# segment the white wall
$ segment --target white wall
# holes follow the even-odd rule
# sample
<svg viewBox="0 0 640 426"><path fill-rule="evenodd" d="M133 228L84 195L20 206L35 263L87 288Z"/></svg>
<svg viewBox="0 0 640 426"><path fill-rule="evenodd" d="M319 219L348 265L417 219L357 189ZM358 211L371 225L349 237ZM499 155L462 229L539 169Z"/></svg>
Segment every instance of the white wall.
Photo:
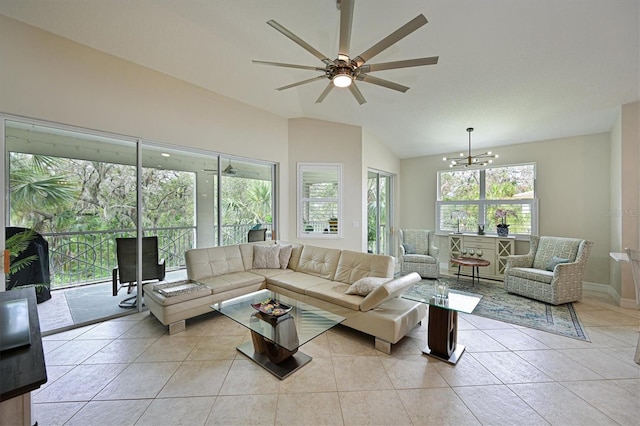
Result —
<svg viewBox="0 0 640 426"><path fill-rule="evenodd" d="M288 209L290 220L287 227L290 241L329 247L362 251L362 212L364 208L362 198L362 131L361 127L305 118L289 119L289 163L288 167L291 172L291 177L288 190L291 201ZM343 226L342 239L314 238L305 238L298 241L296 230L296 200L297 182L295 176L298 162L342 163L343 180L342 205L342 222L337 226ZM358 221L358 226L354 228L353 223Z"/></svg>
<svg viewBox="0 0 640 426"><path fill-rule="evenodd" d="M585 274L585 281L603 284L609 284L609 223L607 215L610 199L609 147L610 138L608 133L581 136L500 147L493 150L501 156L495 164L500 165L535 162L537 167L537 194L539 198L539 234L590 239L595 242ZM402 227L435 229L435 205L437 193L437 171L448 169L440 156L431 156L401 160L402 180L401 214L400 223ZM439 241L442 260L448 257L446 240L443 236ZM527 252L528 244L519 242L515 247L518 253Z"/></svg>
<svg viewBox="0 0 640 426"><path fill-rule="evenodd" d="M288 158L288 124L286 119L207 91L195 86L51 34L0 15L0 55L2 67L0 74L0 112L56 122L156 141L272 161L280 163L281 182L289 181ZM279 193L280 223L289 223L289 193L285 190ZM284 233L278 233L278 238L288 238L284 227Z"/></svg>

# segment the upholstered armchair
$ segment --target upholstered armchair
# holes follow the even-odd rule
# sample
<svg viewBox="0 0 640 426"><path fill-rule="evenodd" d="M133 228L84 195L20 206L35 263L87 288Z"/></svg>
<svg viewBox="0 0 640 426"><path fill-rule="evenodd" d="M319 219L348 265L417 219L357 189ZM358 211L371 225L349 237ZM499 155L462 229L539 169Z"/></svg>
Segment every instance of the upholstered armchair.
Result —
<svg viewBox="0 0 640 426"><path fill-rule="evenodd" d="M412 272L417 272L422 278L439 278L439 260L438 262L439 249L435 244L435 236L434 231L418 229L401 229L399 232L400 244L399 249L402 275L406 275Z"/></svg>
<svg viewBox="0 0 640 426"><path fill-rule="evenodd" d="M507 292L521 295L555 305L581 300L583 275L593 242L588 240L561 237L541 236L531 236L530 251L525 255L514 255L508 256L504 277L504 286Z"/></svg>

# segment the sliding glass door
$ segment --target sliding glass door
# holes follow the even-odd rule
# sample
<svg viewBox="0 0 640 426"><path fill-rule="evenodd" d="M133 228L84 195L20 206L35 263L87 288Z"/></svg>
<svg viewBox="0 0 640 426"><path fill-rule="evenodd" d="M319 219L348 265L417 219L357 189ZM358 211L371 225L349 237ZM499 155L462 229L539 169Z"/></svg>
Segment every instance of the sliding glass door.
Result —
<svg viewBox="0 0 640 426"><path fill-rule="evenodd" d="M393 204L392 199L392 175L383 172L370 170L368 174L367 211L367 231L368 251L372 253L393 255L392 228L392 208Z"/></svg>
<svg viewBox="0 0 640 426"><path fill-rule="evenodd" d="M275 184L276 169L273 163L212 153L43 122L0 115L3 134L6 197L7 203L3 210L6 238L25 230L36 233L43 250L32 263L44 271L41 282L24 282L19 273L9 273L8 287L35 284L43 299L38 306L43 332L58 330L143 310L142 294L135 285L138 277L147 277L147 239L155 240L157 260L163 271L149 279L181 280L186 278L184 253L191 248L243 243L247 241L247 232L254 227L265 228L267 238L274 237L276 219ZM122 261L120 243L127 239L133 242ZM133 269L133 277L126 275L124 269ZM133 281L134 285L128 286L125 280Z"/></svg>

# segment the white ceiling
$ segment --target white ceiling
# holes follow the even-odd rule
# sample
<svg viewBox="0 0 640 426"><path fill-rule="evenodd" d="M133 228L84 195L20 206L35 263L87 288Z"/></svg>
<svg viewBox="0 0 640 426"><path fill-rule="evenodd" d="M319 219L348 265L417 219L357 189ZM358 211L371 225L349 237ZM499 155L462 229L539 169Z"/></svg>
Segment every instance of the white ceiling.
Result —
<svg viewBox="0 0 640 426"><path fill-rule="evenodd" d="M252 59L317 66L323 66L319 60L265 23L272 18L330 58L337 57L339 14L335 0L56 0L0 0L0 13L121 58L164 73L287 118L308 117L362 126L401 158L456 152L467 149L467 127L474 127L473 149L609 131L619 113L620 105L640 100L640 69L639 0L355 0L350 54L356 56L419 14L424 14L429 23L372 59L370 64L439 55L438 65L375 72L371 74L411 87L405 94L362 82L357 83L368 103L360 106L346 89L333 90L322 104L314 104L327 82L316 82L279 92L275 88L316 76L317 72L252 64Z"/></svg>

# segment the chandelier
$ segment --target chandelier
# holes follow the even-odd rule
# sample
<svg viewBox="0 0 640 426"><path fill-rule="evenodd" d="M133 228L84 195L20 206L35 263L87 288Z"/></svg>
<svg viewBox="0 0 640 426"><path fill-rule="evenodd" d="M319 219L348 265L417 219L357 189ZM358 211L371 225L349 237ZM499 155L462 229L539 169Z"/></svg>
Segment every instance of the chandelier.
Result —
<svg viewBox="0 0 640 426"><path fill-rule="evenodd" d="M459 157L444 157L442 161L450 161L449 167L452 168L457 167L482 166L492 163L492 159L500 157L497 155L493 155L491 151L473 156L471 153L471 133L475 129L471 127L466 129L469 135L468 150L468 154L466 157L463 152L459 154Z"/></svg>

